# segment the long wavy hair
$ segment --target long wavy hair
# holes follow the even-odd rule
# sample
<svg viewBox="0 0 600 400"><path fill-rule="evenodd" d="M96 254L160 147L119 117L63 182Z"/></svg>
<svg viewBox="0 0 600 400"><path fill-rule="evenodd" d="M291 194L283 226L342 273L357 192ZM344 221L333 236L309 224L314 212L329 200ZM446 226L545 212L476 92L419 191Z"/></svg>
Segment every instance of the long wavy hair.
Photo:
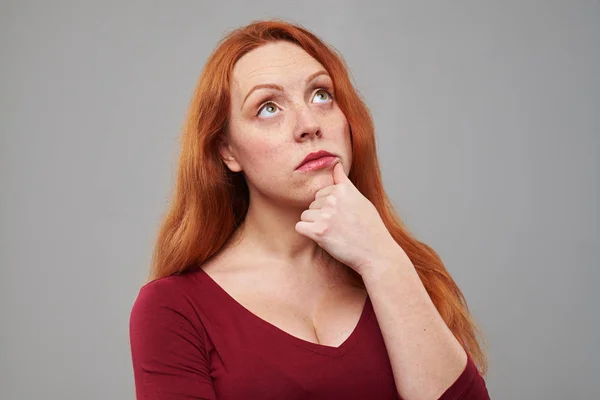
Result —
<svg viewBox="0 0 600 400"><path fill-rule="evenodd" d="M416 239L403 224L384 190L377 156L373 122L369 110L351 83L343 57L333 48L299 25L277 20L253 22L226 35L210 56L199 78L183 128L177 175L172 198L159 230L154 250L149 280L191 271L215 254L223 247L243 221L249 206L249 192L243 175L232 173L223 162L218 151L219 143L226 131L230 102L230 83L234 64L245 54L269 42L284 41L295 43L323 65L333 80L337 101L350 126L353 164L361 168L351 168L349 178L361 193L374 204L391 235L407 254L414 265L421 280L442 318L477 366L483 376L487 371L487 355L482 351L478 339L485 345L485 341L471 316L464 296L444 266L439 256L432 248ZM356 282L365 286L356 272L349 271L355 274Z"/></svg>

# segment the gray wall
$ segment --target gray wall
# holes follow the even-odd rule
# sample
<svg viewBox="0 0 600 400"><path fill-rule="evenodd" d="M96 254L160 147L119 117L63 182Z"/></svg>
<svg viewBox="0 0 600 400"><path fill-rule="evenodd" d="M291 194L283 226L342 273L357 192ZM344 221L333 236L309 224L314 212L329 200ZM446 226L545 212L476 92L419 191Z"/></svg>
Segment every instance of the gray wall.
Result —
<svg viewBox="0 0 600 400"><path fill-rule="evenodd" d="M278 16L303 24L342 51L376 121L380 159L386 188L410 229L438 251L465 294L474 315L485 332L491 352L488 386L494 399L599 399L600 320L598 288L599 280L600 20L600 1L555 1L449 2L347 1L343 2L211 1L146 2L140 1L55 2L4 1L0 7L1 52L0 143L0 399L128 399L134 396L127 327L130 307L147 273L153 239L173 181L180 127L197 78L208 55L225 31L255 19Z"/></svg>

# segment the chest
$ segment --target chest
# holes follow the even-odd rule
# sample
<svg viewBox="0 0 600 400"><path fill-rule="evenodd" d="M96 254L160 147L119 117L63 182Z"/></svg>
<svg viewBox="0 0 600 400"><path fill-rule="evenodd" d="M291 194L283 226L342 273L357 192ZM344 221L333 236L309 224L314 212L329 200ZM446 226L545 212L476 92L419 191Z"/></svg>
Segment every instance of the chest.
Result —
<svg viewBox="0 0 600 400"><path fill-rule="evenodd" d="M237 301L252 314L269 324L294 337L310 342L326 346L337 347L347 340L358 325L366 300L366 292L350 290L345 292L324 294L315 294L313 298L300 299L281 297L260 297L248 293L237 295ZM315 298L321 298L321 301L316 301Z"/></svg>
<svg viewBox="0 0 600 400"><path fill-rule="evenodd" d="M212 337L217 339L210 351L211 374L218 399L238 399L242 398L306 400L337 399L398 399L392 371L383 339L373 314L368 311L359 326L344 343L337 347L316 344L282 334L259 324L246 321L238 321L238 326L243 325L243 329L220 326L219 333L229 332L225 335L213 334Z"/></svg>
<svg viewBox="0 0 600 400"><path fill-rule="evenodd" d="M238 274L226 273L208 269L207 274L222 290L227 298L241 307L241 311L267 325L275 328L285 334L301 340L325 346L338 347L349 338L357 326L365 307L367 296L366 290L349 285L338 280L319 277L306 277L302 279L267 279L249 274Z"/></svg>

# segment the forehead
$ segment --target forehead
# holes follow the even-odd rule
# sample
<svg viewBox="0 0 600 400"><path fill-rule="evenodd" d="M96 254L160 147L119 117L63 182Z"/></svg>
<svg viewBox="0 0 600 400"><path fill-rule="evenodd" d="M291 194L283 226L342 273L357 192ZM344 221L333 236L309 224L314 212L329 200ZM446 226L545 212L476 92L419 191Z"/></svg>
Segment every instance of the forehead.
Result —
<svg viewBox="0 0 600 400"><path fill-rule="evenodd" d="M295 44L283 41L268 43L249 52L239 59L234 66L232 73L232 89L237 90L246 91L255 85L269 83L273 83L283 85L297 81L304 81L308 75L320 70L324 69L322 65L299 46Z"/></svg>

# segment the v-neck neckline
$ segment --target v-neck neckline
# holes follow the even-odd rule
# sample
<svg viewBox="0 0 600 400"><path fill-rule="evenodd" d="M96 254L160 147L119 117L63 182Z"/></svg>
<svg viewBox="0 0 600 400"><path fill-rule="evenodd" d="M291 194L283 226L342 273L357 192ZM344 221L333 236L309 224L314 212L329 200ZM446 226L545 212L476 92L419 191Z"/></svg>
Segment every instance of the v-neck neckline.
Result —
<svg viewBox="0 0 600 400"><path fill-rule="evenodd" d="M372 316L373 312L372 304L369 295L367 294L358 322L348 337L337 347L312 342L293 335L262 318L247 308L232 296L222 287L205 271L201 268L199 268L200 273L205 276L218 293L242 313L257 323L275 333L283 340L287 340L290 344L295 345L316 353L336 358L341 357L357 345L361 338L365 326Z"/></svg>

